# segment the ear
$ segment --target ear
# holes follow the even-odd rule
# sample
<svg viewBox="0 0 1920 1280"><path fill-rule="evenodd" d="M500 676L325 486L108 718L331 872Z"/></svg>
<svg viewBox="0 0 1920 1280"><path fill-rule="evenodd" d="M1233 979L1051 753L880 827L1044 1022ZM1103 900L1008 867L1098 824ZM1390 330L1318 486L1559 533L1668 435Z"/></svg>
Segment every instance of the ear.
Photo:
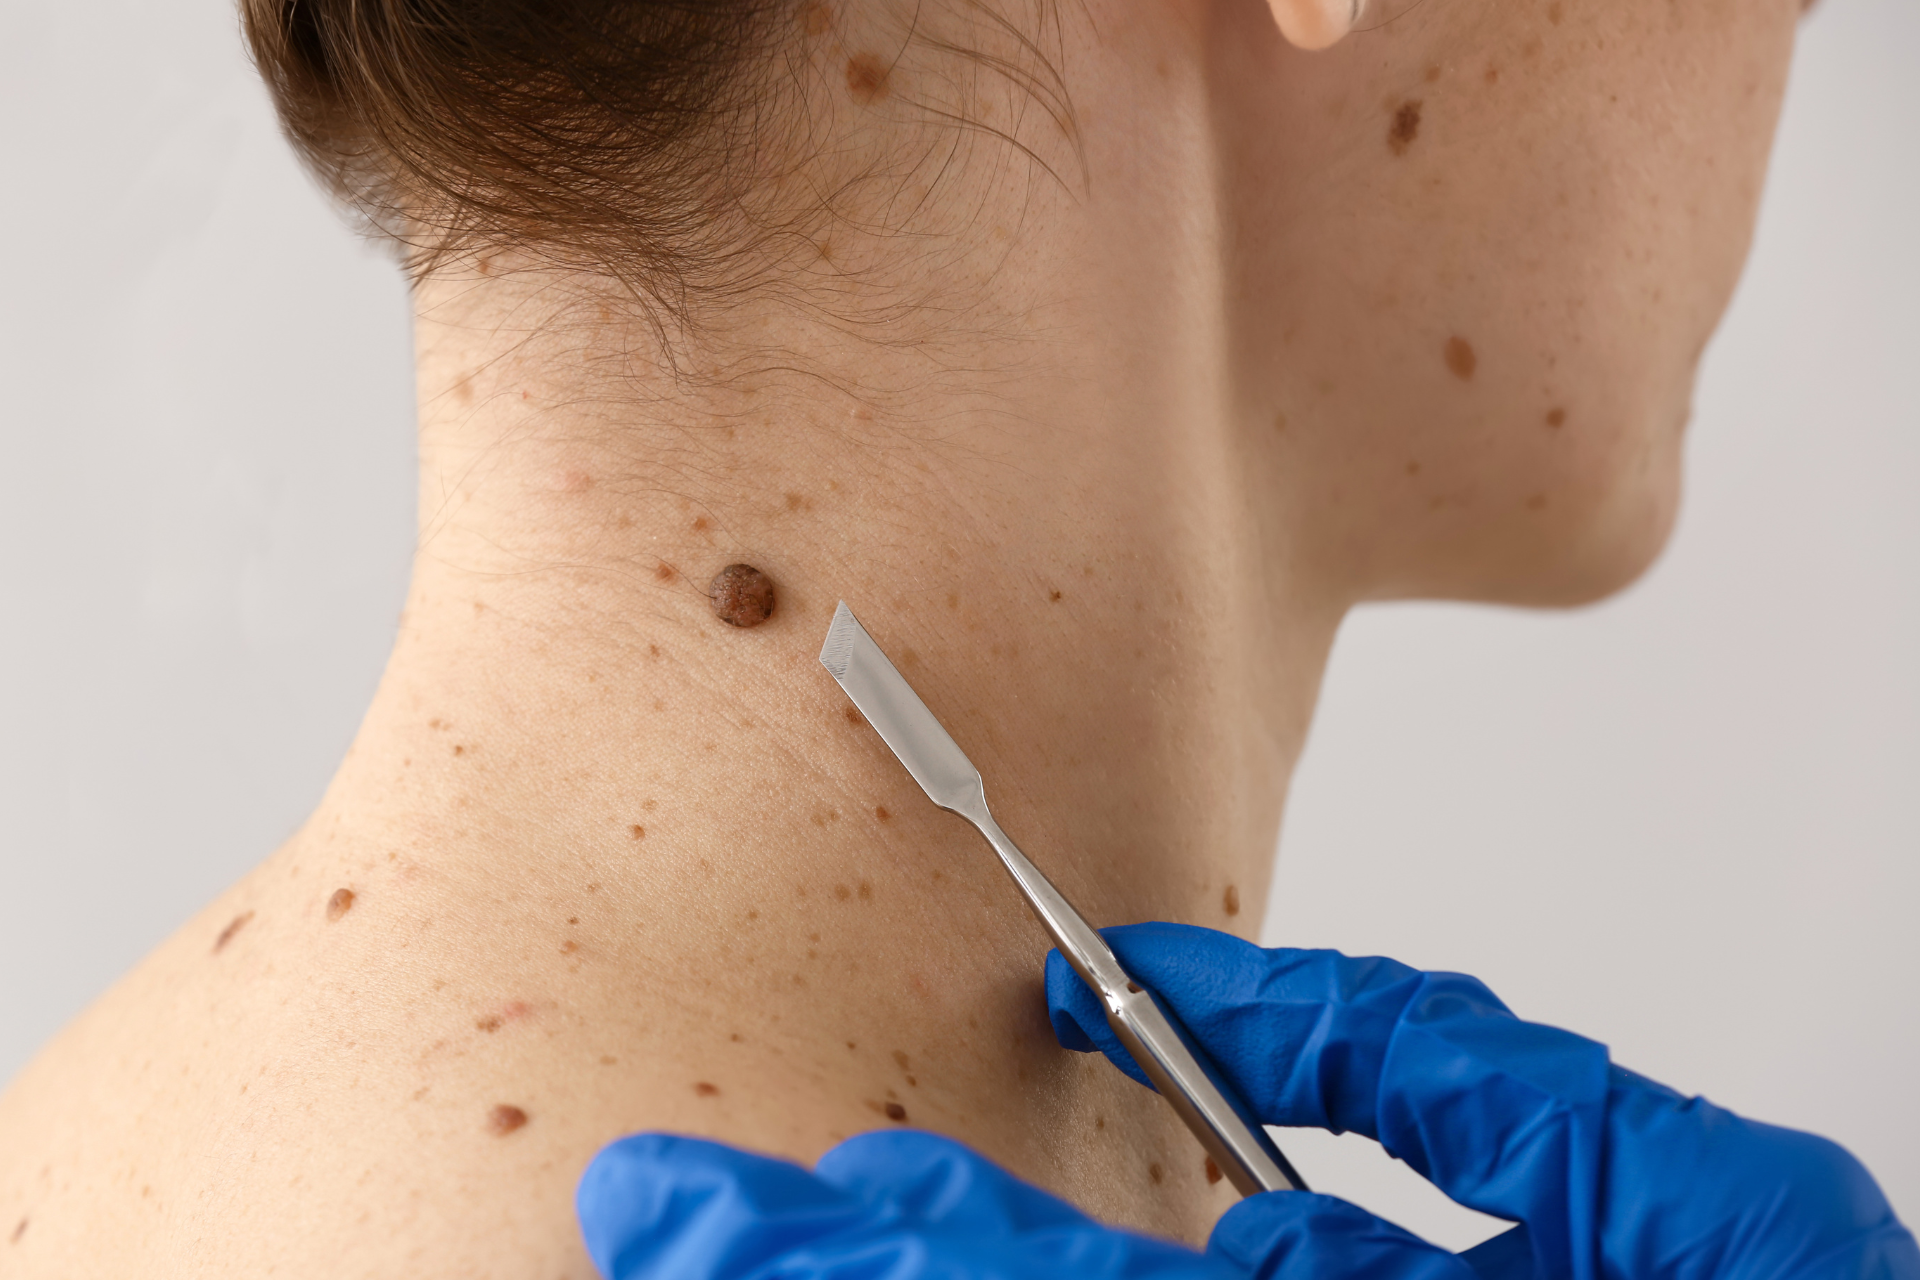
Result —
<svg viewBox="0 0 1920 1280"><path fill-rule="evenodd" d="M1352 30L1367 0L1267 0L1284 37L1295 46L1307 50L1324 49L1336 43Z"/></svg>

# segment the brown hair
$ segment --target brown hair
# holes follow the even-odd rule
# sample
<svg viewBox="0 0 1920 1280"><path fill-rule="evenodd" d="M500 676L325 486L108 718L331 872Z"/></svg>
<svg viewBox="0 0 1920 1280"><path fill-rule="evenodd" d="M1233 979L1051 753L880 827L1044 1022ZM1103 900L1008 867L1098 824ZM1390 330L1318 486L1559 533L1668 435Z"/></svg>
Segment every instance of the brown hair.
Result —
<svg viewBox="0 0 1920 1280"><path fill-rule="evenodd" d="M849 236L915 232L898 238L925 246L960 228L968 213L929 198L932 187L960 170L973 138L995 138L1048 174L1054 172L1026 140L974 116L982 91L1010 94L1000 120L1051 122L1040 136L1078 148L1072 106L1048 48L1062 37L1054 0L910 0L889 55L841 47L834 0L239 0L247 37L295 148L318 178L377 233L397 241L416 280L449 262L514 249L516 260L614 279L668 349L671 330L697 320L693 305L779 284L778 262L818 265L829 254L819 226L834 222ZM892 154L865 154L823 134L812 91L844 83L845 101L927 125ZM835 255L829 286L861 271ZM834 288L809 303L834 312ZM899 341L906 329L868 326ZM896 320L913 302L884 313Z"/></svg>
<svg viewBox="0 0 1920 1280"><path fill-rule="evenodd" d="M416 276L457 255L506 246L531 249L546 261L615 271L644 294L665 302L738 250L737 193L760 128L770 23L781 0L240 0L246 36L293 144L318 178L380 233L399 241Z"/></svg>

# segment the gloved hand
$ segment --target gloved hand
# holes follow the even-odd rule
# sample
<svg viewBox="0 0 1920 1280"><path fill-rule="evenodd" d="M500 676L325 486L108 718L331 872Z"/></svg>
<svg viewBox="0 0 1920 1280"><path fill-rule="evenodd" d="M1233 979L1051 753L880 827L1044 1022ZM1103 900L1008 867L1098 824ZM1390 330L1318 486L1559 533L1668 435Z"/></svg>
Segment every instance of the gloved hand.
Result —
<svg viewBox="0 0 1920 1280"><path fill-rule="evenodd" d="M1506 1280L1920 1280L1920 1252L1865 1169L1841 1147L1822 1138L1749 1121L1610 1064L1605 1047L1564 1031L1519 1021L1476 979L1324 951L1266 950L1214 930L1145 923L1103 932L1127 969L1160 994L1267 1124L1362 1132L1463 1204L1522 1225L1461 1256L1478 1272ZM1366 1260L1384 1225L1349 1207L1335 1216L1326 1198L1277 1193L1249 1199L1224 1217L1208 1250L1261 1277L1401 1276ZM1100 1050L1143 1085L1148 1082L1109 1030L1097 1000L1056 952L1048 956L1047 991L1056 1034L1069 1049Z"/></svg>

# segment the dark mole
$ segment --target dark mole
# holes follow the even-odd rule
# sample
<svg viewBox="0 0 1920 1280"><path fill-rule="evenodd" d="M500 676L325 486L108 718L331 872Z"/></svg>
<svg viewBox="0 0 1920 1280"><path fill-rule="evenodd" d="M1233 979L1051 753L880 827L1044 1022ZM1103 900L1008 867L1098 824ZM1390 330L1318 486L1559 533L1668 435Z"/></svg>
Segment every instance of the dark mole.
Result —
<svg viewBox="0 0 1920 1280"><path fill-rule="evenodd" d="M326 907L326 917L329 922L338 922L354 905L357 896L351 889L341 888L332 893Z"/></svg>
<svg viewBox="0 0 1920 1280"><path fill-rule="evenodd" d="M855 101L864 105L886 97L889 90L889 69L877 56L870 53L858 53L848 60L846 71L846 81L849 93Z"/></svg>
<svg viewBox="0 0 1920 1280"><path fill-rule="evenodd" d="M856 708L849 706L844 711L844 716L848 723L855 725L859 725L864 722L864 718Z"/></svg>
<svg viewBox="0 0 1920 1280"><path fill-rule="evenodd" d="M1545 419L1546 426L1557 428L1565 424L1567 416L1565 409L1556 407L1547 412Z"/></svg>
<svg viewBox="0 0 1920 1280"><path fill-rule="evenodd" d="M1057 589L1052 589L1049 594L1050 601L1057 602L1062 599L1062 592Z"/></svg>
<svg viewBox="0 0 1920 1280"><path fill-rule="evenodd" d="M1463 338L1456 335L1449 338L1446 343L1443 352L1446 365L1454 375L1464 381L1471 381L1477 368L1477 356L1471 344Z"/></svg>
<svg viewBox="0 0 1920 1280"><path fill-rule="evenodd" d="M644 826L640 824L632 824L629 829L631 837L636 840L644 838L645 832Z"/></svg>
<svg viewBox="0 0 1920 1280"><path fill-rule="evenodd" d="M523 1127L528 1121L528 1115L524 1110L516 1106L502 1104L493 1108L488 1117L488 1129L498 1136L506 1136Z"/></svg>
<svg viewBox="0 0 1920 1280"><path fill-rule="evenodd" d="M1388 145L1394 155L1403 155L1418 136L1422 117L1422 100L1409 100L1398 105L1393 114L1388 136Z"/></svg>
<svg viewBox="0 0 1920 1280"><path fill-rule="evenodd" d="M1104 1129L1106 1123L1104 1117L1096 1115L1095 1126L1096 1131L1100 1131Z"/></svg>
<svg viewBox="0 0 1920 1280"><path fill-rule="evenodd" d="M212 947L212 952L216 954L221 952L244 926L254 918L255 911L249 910L235 917L218 935Z"/></svg>
<svg viewBox="0 0 1920 1280"><path fill-rule="evenodd" d="M887 1102L884 1109L887 1119L897 1123L905 1123L908 1117L906 1109L900 1104L896 1102Z"/></svg>
<svg viewBox="0 0 1920 1280"><path fill-rule="evenodd" d="M1213 1158L1209 1156L1204 1161L1204 1171L1207 1182L1211 1185L1219 1182L1223 1176L1222 1172Z"/></svg>
<svg viewBox="0 0 1920 1280"><path fill-rule="evenodd" d="M1237 916L1240 910L1240 897L1236 885L1228 884L1225 889L1223 896L1223 905L1225 912L1228 916Z"/></svg>
<svg viewBox="0 0 1920 1280"><path fill-rule="evenodd" d="M1149 1176L1152 1182L1157 1184L1164 1182L1165 1172L1162 1166L1157 1163L1150 1163L1148 1170Z"/></svg>
<svg viewBox="0 0 1920 1280"><path fill-rule="evenodd" d="M694 1084L693 1089L697 1096L705 1098L716 1097L720 1092L719 1087L709 1082L701 1081Z"/></svg>
<svg viewBox="0 0 1920 1280"><path fill-rule="evenodd" d="M708 593L715 615L732 626L749 629L765 622L775 610L775 590L771 579L755 567L737 563L726 566L713 579Z"/></svg>
<svg viewBox="0 0 1920 1280"><path fill-rule="evenodd" d="M676 576L675 570L665 562L661 562L656 566L655 575L658 580L663 582L670 581Z"/></svg>
<svg viewBox="0 0 1920 1280"><path fill-rule="evenodd" d="M889 811L883 806L876 806L875 811L875 815L878 820L883 822L889 820L891 816Z"/></svg>

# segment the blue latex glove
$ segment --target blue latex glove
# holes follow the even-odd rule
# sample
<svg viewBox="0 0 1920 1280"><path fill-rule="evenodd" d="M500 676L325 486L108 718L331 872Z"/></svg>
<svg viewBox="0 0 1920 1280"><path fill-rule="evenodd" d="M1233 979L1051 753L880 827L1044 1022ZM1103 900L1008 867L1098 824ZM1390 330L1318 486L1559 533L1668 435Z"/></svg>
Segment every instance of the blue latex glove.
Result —
<svg viewBox="0 0 1920 1280"><path fill-rule="evenodd" d="M1207 1254L1101 1225L1066 1203L1017 1179L953 1140L913 1130L889 1130L854 1137L823 1156L815 1171L704 1140L651 1133L624 1139L605 1148L588 1168L578 1191L578 1213L589 1251L606 1280L1246 1280L1248 1274L1279 1275L1266 1264L1285 1264L1287 1274L1357 1280L1476 1280L1460 1260L1337 1199L1279 1192L1242 1202L1217 1229Z"/></svg>
<svg viewBox="0 0 1920 1280"><path fill-rule="evenodd" d="M1920 1252L1865 1169L1839 1145L1811 1135L1748 1121L1610 1064L1606 1047L1567 1032L1520 1021L1476 979L1324 951L1265 950L1228 935L1189 926L1146 924L1104 931L1128 970L1159 992L1267 1124L1362 1132L1462 1204L1523 1225L1462 1256L1481 1274L1516 1280L1920 1280ZM1338 1231L1314 1231L1263 1254L1260 1204L1293 1197L1281 1193L1249 1199L1223 1219L1209 1252L1231 1256L1256 1276L1385 1274L1349 1255ZM1067 1048L1101 1051L1142 1084L1148 1083L1109 1030L1096 999L1056 952L1047 957L1047 992L1056 1034ZM1294 1251L1302 1240L1325 1265L1297 1268Z"/></svg>

